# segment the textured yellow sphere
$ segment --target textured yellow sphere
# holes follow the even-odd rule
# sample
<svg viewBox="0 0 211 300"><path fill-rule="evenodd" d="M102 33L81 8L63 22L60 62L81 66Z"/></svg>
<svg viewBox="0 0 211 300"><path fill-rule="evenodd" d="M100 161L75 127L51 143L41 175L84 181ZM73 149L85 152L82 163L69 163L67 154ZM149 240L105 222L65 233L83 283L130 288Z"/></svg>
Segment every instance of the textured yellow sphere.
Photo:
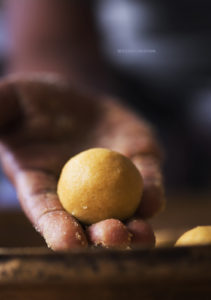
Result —
<svg viewBox="0 0 211 300"><path fill-rule="evenodd" d="M138 170L130 159L116 152L102 148L94 148L80 153L69 160L65 165L62 170L58 184L58 194L63 207L71 214L81 221L87 224L91 224L109 218L116 218L122 220L126 219L132 216L136 210L140 202L143 189L143 180Z"/></svg>
<svg viewBox="0 0 211 300"><path fill-rule="evenodd" d="M193 229L186 232L178 239L175 245L178 246L187 246L198 245L202 245L211 244L211 226L200 226L193 228Z"/></svg>

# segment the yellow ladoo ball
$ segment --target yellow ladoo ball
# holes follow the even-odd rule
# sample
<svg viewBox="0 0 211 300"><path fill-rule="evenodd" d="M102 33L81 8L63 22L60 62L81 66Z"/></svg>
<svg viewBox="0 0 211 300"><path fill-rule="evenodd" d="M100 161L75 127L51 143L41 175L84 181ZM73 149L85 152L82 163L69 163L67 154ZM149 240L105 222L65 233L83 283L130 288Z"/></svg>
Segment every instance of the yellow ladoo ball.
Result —
<svg viewBox="0 0 211 300"><path fill-rule="evenodd" d="M193 229L186 232L178 239L175 245L176 246L185 246L202 245L211 244L211 226L200 226L193 228Z"/></svg>
<svg viewBox="0 0 211 300"><path fill-rule="evenodd" d="M107 149L99 148L94 148L80 153L69 160L65 165L62 170L58 184L58 194L63 207L71 214L81 221L87 224L91 224L109 218L116 218L122 220L126 219L132 216L136 210L140 202L143 189L143 180L138 170L130 159L116 152Z"/></svg>

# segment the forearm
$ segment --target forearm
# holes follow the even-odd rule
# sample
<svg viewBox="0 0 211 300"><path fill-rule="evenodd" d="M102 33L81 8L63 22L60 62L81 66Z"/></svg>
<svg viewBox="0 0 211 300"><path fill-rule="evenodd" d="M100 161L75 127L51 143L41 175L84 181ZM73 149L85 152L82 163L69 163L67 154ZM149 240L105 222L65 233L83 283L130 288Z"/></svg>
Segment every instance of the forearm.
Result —
<svg viewBox="0 0 211 300"><path fill-rule="evenodd" d="M102 83L108 81L108 72L101 56L98 43L98 38L93 19L92 8L89 1L43 0L30 1L26 0L8 0L5 2L8 18L9 35L11 43L10 54L8 60L8 72L52 71L64 75L73 82L93 86L102 85Z"/></svg>

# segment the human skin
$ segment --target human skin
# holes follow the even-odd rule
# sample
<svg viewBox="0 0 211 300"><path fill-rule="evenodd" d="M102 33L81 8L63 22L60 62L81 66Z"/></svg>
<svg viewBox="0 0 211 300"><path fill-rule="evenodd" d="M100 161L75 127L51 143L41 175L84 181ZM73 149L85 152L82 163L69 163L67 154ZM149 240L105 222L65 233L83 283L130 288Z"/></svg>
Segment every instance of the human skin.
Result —
<svg viewBox="0 0 211 300"><path fill-rule="evenodd" d="M4 6L6 11L8 39L10 45L7 60L7 72L11 73L39 71L46 71L55 73L67 77L73 84L84 86L101 91L105 91L114 92L116 83L115 79L103 57L99 46L100 42L98 31L96 28L93 16L93 5L92 1L53 0L38 0L34 1L22 0L4 0Z"/></svg>
<svg viewBox="0 0 211 300"><path fill-rule="evenodd" d="M25 0L4 0L6 11L10 45L7 69L9 73L22 73L14 77L5 78L0 84L0 132L1 148L0 155L5 172L15 186L23 209L34 226L42 235L51 249L64 251L78 247L85 247L89 243L95 243L96 232L100 229L102 233L103 241L108 247L113 245L122 247L125 242L119 238L129 236L129 230L118 220L113 221L105 220L90 229L86 229L87 235L81 225L63 209L56 193L57 182L60 171L65 162L73 155L86 149L94 147L106 147L120 152L131 158L142 173L144 180L144 195L139 208L135 217L144 219L152 216L164 206L162 180L160 169L161 154L151 127L128 109L109 96L102 95L111 95L116 81L100 54L98 34L93 19L91 1L43 0L30 1ZM141 228L135 232L143 232L143 225L140 221ZM112 230L112 237L108 227L110 223ZM38 72L36 76L28 74ZM97 243L102 244L98 237ZM87 90L96 92L90 94Z"/></svg>
<svg viewBox="0 0 211 300"><path fill-rule="evenodd" d="M117 101L108 97L100 96L96 94L90 95L87 91L83 93L67 84L62 77L49 74L40 74L28 75L5 78L0 84L0 139L1 143L0 152L1 161L5 172L16 188L22 208L34 226L44 238L48 246L57 251L66 251L78 247L85 247L88 243L86 235L84 230L77 220L63 209L56 192L58 176L64 163L73 155L86 149L96 147L103 147L118 151L132 159L142 174L144 182L144 191L142 200L135 219L150 217L157 213L164 206L162 178L160 170L161 154L152 129L147 123ZM115 225L118 231L120 227L125 230L125 226L119 226L119 222L112 221L112 236L107 232L107 240L102 242L109 248L109 240L117 247L123 245L117 234L115 239ZM95 234L99 227L103 230L107 228L110 220L106 220L106 226L102 225L102 221L89 231L93 238L89 236L89 243L95 240ZM135 232L143 232L143 222L140 222L141 229ZM98 238L97 243L101 244Z"/></svg>

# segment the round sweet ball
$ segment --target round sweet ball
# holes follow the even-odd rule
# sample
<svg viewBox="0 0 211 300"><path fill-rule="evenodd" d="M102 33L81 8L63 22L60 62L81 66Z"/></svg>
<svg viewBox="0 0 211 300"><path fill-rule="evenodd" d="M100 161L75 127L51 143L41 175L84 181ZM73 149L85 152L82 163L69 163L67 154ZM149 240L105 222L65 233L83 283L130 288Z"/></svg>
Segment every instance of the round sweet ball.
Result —
<svg viewBox="0 0 211 300"><path fill-rule="evenodd" d="M175 245L176 246L185 246L202 245L211 244L211 226L198 226L184 233L177 241Z"/></svg>
<svg viewBox="0 0 211 300"><path fill-rule="evenodd" d="M140 173L131 160L119 153L103 148L93 148L80 153L69 160L65 165L62 170L58 184L58 195L65 210L82 222L86 224L92 224L110 218L116 218L121 220L125 220L133 215L139 205L143 190L143 181Z"/></svg>

